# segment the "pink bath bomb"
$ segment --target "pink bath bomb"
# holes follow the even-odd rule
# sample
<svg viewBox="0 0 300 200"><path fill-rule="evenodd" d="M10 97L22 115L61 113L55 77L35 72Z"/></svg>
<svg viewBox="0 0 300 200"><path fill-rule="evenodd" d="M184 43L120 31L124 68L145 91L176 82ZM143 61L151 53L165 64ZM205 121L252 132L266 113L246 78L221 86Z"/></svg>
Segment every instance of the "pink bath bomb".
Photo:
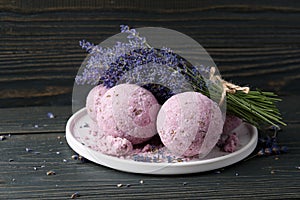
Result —
<svg viewBox="0 0 300 200"><path fill-rule="evenodd" d="M173 96L165 102L158 113L157 122L157 127L158 133L164 145L173 153L182 156L192 156L197 155L201 158L206 156L211 151L218 141L222 132L224 122L222 118L222 114L218 105L207 97L198 92L185 92Z"/></svg>
<svg viewBox="0 0 300 200"><path fill-rule="evenodd" d="M145 89L137 85L131 84L120 84L108 90L100 101L101 107L99 107L97 114L97 120L98 126L102 127L104 135L110 135L116 137L126 138L128 140L133 144L141 143L149 139L157 133L156 124L156 120L157 116L160 106L155 98L152 93Z"/></svg>
<svg viewBox="0 0 300 200"><path fill-rule="evenodd" d="M133 147L131 142L125 138L111 136L109 135L103 135L97 140L96 145L96 150L108 155L119 156L127 155L132 151Z"/></svg>
<svg viewBox="0 0 300 200"><path fill-rule="evenodd" d="M116 137L108 135L104 135L101 127L98 127L97 123L93 121L89 125L90 129L90 133L93 137L92 138L94 141L91 146L92 149L100 152L104 154L115 156L122 156L127 155L131 153L133 149L132 143L126 139L124 138Z"/></svg>
<svg viewBox="0 0 300 200"><path fill-rule="evenodd" d="M108 89L105 86L101 85L97 85L99 86L95 86L89 93L86 100L86 106L87 112L90 118L94 121L96 121L97 111L97 106L99 109L100 100L104 94L105 94Z"/></svg>

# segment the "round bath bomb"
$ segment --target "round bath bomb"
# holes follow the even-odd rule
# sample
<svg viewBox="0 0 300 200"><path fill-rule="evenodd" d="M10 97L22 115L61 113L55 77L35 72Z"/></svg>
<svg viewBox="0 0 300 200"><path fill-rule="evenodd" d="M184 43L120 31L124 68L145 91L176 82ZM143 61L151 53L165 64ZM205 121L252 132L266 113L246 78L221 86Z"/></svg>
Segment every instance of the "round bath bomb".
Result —
<svg viewBox="0 0 300 200"><path fill-rule="evenodd" d="M157 122L157 127L158 133L164 145L174 154L182 156L193 156L197 155L201 158L206 156L214 147L218 141L222 132L224 122L222 118L222 114L218 105L207 97L198 92L185 92L173 96L165 102L158 113Z"/></svg>
<svg viewBox="0 0 300 200"><path fill-rule="evenodd" d="M160 106L155 98L152 93L145 89L137 85L131 84L120 84L108 90L105 94L100 101L100 106L97 113L97 120L98 126L102 127L104 135L110 135L116 137L126 138L128 140L133 144L138 144L148 140L157 133L156 124L156 120L157 116Z"/></svg>
<svg viewBox="0 0 300 200"><path fill-rule="evenodd" d="M105 94L108 89L105 86L101 85L97 85L99 86L95 86L89 93L86 100L86 104L87 112L90 118L94 121L96 121L97 111L97 106L99 109L100 105L99 107L101 97Z"/></svg>

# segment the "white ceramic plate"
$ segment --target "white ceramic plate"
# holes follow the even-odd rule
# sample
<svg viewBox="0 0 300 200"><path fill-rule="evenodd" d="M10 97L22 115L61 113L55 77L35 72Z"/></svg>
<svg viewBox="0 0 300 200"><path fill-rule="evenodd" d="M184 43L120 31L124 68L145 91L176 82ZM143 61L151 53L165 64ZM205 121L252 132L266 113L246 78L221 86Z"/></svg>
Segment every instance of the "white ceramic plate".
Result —
<svg viewBox="0 0 300 200"><path fill-rule="evenodd" d="M168 162L144 162L128 159L120 158L103 154L101 152L93 150L90 146L95 140L90 133L89 123L93 123L87 114L85 107L74 114L68 121L66 127L66 138L69 145L75 152L89 160L98 164L118 170L132 173L151 174L160 174L164 175L171 174L184 174L202 172L213 170L225 167L240 161L252 153L256 146L258 137L257 129L253 126L245 123L235 129L240 141L240 145L237 151L230 153L221 152L216 146L204 159L194 159L190 161L170 163Z"/></svg>

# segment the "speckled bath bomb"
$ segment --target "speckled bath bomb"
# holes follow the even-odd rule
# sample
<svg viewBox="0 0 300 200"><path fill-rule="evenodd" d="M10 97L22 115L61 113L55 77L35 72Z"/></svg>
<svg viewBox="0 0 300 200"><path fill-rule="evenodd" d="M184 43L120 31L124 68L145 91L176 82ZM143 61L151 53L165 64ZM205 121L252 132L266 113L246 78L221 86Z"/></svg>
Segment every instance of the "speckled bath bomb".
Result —
<svg viewBox="0 0 300 200"><path fill-rule="evenodd" d="M207 97L198 92L185 92L173 96L164 103L159 112L157 119L157 127L158 133L164 145L173 153L182 156L193 156L197 155L201 158L206 156L211 151L218 141L222 132L224 122L222 118L222 114L218 105Z"/></svg>
<svg viewBox="0 0 300 200"><path fill-rule="evenodd" d="M116 137L108 135L107 136L103 135L98 139L96 145L96 150L108 155L118 156L122 156L127 155L131 152L133 148L132 143L125 138Z"/></svg>
<svg viewBox="0 0 300 200"><path fill-rule="evenodd" d="M148 140L157 133L156 124L156 120L157 116L160 106L155 98L152 93L145 89L137 85L131 84L120 84L108 90L100 101L101 107L99 107L97 114L97 120L98 126L102 127L104 135L110 135L116 137L126 138L128 140L133 144L141 143Z"/></svg>
<svg viewBox="0 0 300 200"><path fill-rule="evenodd" d="M99 86L95 86L89 93L86 100L86 106L87 112L90 118L94 121L96 121L97 112L97 108L101 107L100 104L100 100L104 94L105 94L108 89L105 86L101 85L97 85Z"/></svg>
<svg viewBox="0 0 300 200"><path fill-rule="evenodd" d="M96 122L92 122L89 124L90 128L90 134L94 137L92 137L95 141L91 147L93 149L102 153L109 155L117 156L121 156L128 155L133 149L132 143L126 139L124 138L116 137L108 135L103 135L103 132L100 126L99 128Z"/></svg>

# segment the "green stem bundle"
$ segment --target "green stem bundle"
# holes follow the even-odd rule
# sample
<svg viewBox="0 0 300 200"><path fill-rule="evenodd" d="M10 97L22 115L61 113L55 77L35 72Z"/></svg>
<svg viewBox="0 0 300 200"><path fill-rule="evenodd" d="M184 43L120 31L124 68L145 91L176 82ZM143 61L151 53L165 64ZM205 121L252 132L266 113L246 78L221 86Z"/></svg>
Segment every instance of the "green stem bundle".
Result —
<svg viewBox="0 0 300 200"><path fill-rule="evenodd" d="M258 127L267 123L268 124L278 127L279 124L286 126L286 125L282 120L281 114L276 106L277 101L278 102L282 100L276 97L278 96L272 92L264 92L257 90L250 91L246 93L239 91L234 92L236 93L227 93L227 110L231 113Z"/></svg>

